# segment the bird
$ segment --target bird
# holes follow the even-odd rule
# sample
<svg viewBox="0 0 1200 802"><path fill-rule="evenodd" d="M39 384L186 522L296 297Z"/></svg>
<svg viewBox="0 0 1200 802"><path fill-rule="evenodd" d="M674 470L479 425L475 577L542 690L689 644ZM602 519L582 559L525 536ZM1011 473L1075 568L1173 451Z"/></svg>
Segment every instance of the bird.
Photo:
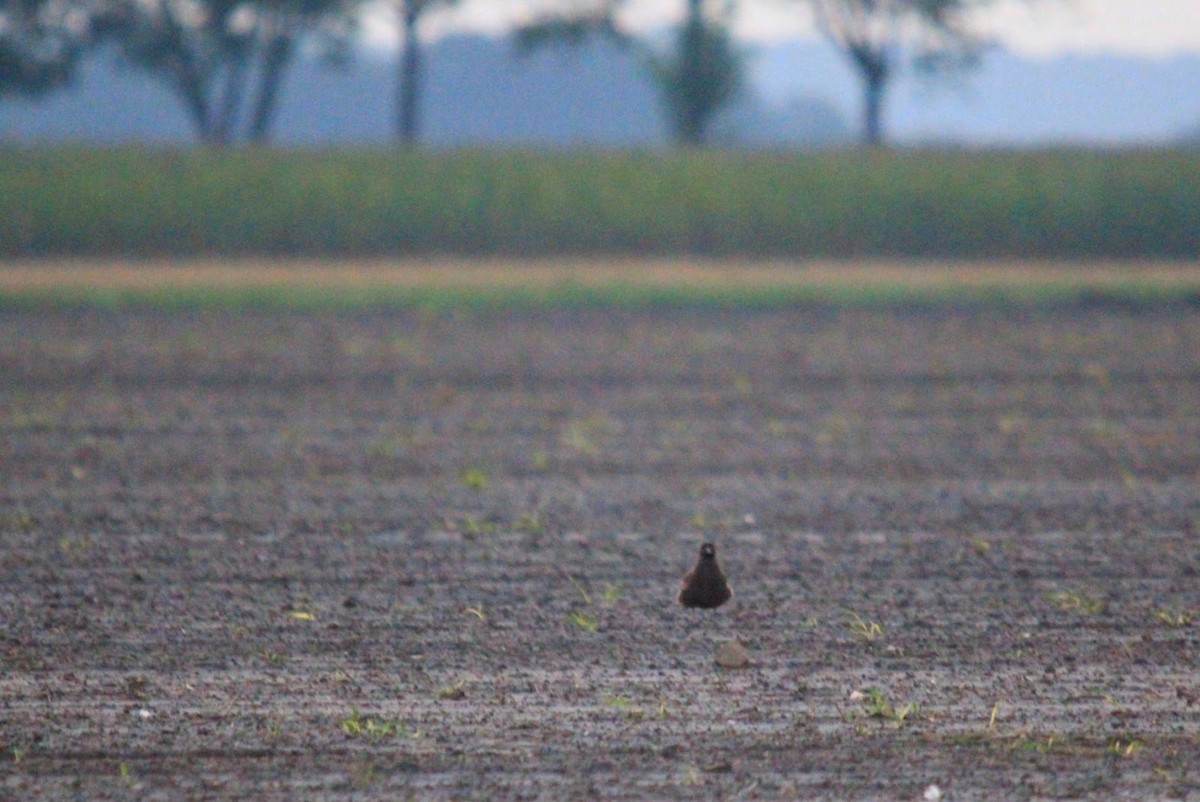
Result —
<svg viewBox="0 0 1200 802"><path fill-rule="evenodd" d="M700 548L696 563L683 578L677 600L682 606L690 608L712 609L720 606L731 598L732 592L717 562L715 545L711 543L703 543Z"/></svg>

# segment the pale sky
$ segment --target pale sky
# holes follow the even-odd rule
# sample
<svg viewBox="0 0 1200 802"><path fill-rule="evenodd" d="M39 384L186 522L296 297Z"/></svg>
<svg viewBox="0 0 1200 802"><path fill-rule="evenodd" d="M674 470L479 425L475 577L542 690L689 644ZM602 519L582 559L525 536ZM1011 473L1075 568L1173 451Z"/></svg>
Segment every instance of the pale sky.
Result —
<svg viewBox="0 0 1200 802"><path fill-rule="evenodd" d="M999 41L1006 49L1031 57L1046 57L1064 53L1113 53L1166 56L1183 52L1200 52L1200 0L1000 0L979 17L979 29ZM501 34L538 13L537 8L587 0L463 0L457 6L431 11L423 23L423 35L434 39L457 30ZM740 0L736 32L748 41L766 43L815 35L803 0ZM628 0L628 24L648 28L661 27L677 19L682 12L683 0ZM380 45L393 45L392 13L382 4L368 12L366 28L369 42Z"/></svg>

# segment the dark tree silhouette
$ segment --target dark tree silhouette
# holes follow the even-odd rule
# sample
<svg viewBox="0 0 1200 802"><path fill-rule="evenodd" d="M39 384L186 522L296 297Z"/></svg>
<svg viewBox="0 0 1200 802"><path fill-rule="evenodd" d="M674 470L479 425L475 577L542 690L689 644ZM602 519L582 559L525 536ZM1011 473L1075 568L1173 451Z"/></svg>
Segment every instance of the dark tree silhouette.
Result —
<svg viewBox="0 0 1200 802"><path fill-rule="evenodd" d="M398 61L399 72L397 86L396 108L397 136L405 144L414 144L418 141L420 129L420 102L423 85L423 52L419 37L419 23L427 11L436 6L450 6L458 0L397 0L400 34L400 55Z"/></svg>
<svg viewBox="0 0 1200 802"><path fill-rule="evenodd" d="M863 139L870 147L884 144L883 107L888 84L901 58L911 53L918 68L933 72L972 65L985 43L969 27L966 17L971 10L985 4L989 0L806 0L814 10L818 26L825 37L846 54L859 75L863 89Z"/></svg>
<svg viewBox="0 0 1200 802"><path fill-rule="evenodd" d="M709 125L715 114L732 101L741 87L742 77L741 57L733 43L727 25L709 18L704 12L703 0L687 0L687 13L678 34L675 53L665 58L651 58L676 139L683 144L696 145L703 143Z"/></svg>
<svg viewBox="0 0 1200 802"><path fill-rule="evenodd" d="M71 78L79 56L90 36L91 21L83 7L65 0L0 0L0 95L17 94L34 95L46 92L66 84Z"/></svg>
<svg viewBox="0 0 1200 802"><path fill-rule="evenodd" d="M264 142L268 137L283 78L300 39L307 36L322 43L330 54L342 54L353 28L352 14L357 0L131 0L112 0L106 13L105 29L119 44L122 51L134 64L161 78L185 106L199 139L206 144L227 144L242 138Z"/></svg>
<svg viewBox="0 0 1200 802"><path fill-rule="evenodd" d="M674 137L680 144L695 145L703 143L714 117L735 99L743 84L744 60L729 31L729 22L733 9L732 0L686 0L685 17L676 31L671 49L664 53L622 28L618 20L624 0L601 0L585 7L574 3L564 11L550 14L517 30L515 38L519 53L554 44L579 45L590 36L601 36L634 50L645 64L657 87Z"/></svg>

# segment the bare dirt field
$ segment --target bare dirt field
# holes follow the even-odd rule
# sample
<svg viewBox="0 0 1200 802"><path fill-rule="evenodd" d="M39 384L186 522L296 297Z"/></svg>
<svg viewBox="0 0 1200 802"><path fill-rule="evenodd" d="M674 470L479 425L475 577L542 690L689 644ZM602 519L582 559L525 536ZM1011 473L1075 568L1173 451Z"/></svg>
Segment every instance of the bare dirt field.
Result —
<svg viewBox="0 0 1200 802"><path fill-rule="evenodd" d="M1200 799L1200 308L1094 305L1033 308L528 309L496 312L8 309L0 313L0 746L0 799L923 799ZM672 598L701 541L714 540L736 597L715 613L682 610ZM749 649L750 665L728 670L714 664L715 645L735 638Z"/></svg>

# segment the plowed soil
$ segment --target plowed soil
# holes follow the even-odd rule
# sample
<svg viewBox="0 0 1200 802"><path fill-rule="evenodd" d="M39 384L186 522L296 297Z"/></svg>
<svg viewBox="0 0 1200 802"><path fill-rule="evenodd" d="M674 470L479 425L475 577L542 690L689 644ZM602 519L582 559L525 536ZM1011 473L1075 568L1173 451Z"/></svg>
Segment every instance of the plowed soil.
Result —
<svg viewBox="0 0 1200 802"><path fill-rule="evenodd" d="M15 799L961 799L1200 799L1200 310L1185 305L1129 308L1100 304L1035 308L541 309L461 313L10 309L0 313L0 661L0 797ZM736 597L716 612L682 610L673 603L678 582L702 541L713 540ZM735 638L750 651L746 668L717 667L715 647Z"/></svg>

